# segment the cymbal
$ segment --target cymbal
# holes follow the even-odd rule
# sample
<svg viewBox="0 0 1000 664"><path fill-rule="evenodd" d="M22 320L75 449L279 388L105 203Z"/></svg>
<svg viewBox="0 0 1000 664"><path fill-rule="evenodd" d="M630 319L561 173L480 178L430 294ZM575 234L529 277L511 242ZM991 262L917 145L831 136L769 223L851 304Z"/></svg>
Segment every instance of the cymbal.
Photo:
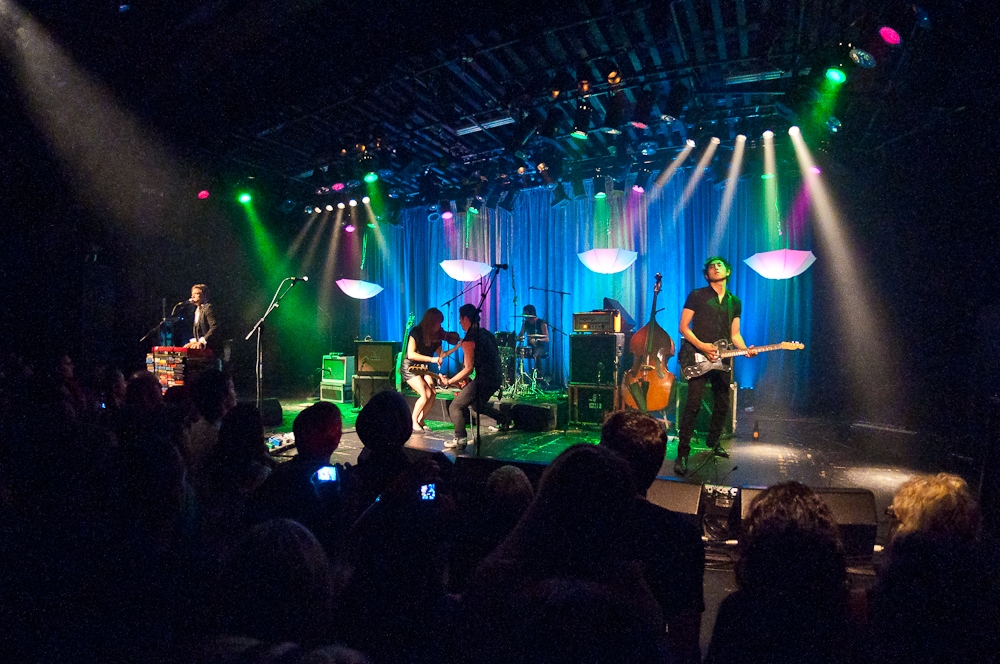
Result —
<svg viewBox="0 0 1000 664"><path fill-rule="evenodd" d="M530 339L534 339L543 338L547 336L548 335L538 334L527 334L529 335L525 335Z"/></svg>

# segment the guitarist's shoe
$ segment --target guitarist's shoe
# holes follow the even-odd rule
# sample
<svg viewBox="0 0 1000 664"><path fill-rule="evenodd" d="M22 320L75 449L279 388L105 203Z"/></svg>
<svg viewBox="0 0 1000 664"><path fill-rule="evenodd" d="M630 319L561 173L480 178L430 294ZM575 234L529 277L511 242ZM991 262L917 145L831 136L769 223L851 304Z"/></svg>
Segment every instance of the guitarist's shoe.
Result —
<svg viewBox="0 0 1000 664"><path fill-rule="evenodd" d="M718 457L723 458L730 458L730 454L720 445L717 444L711 448L713 454Z"/></svg>
<svg viewBox="0 0 1000 664"><path fill-rule="evenodd" d="M687 471L687 457L678 457L675 461L673 468L675 474L682 477L686 475Z"/></svg>

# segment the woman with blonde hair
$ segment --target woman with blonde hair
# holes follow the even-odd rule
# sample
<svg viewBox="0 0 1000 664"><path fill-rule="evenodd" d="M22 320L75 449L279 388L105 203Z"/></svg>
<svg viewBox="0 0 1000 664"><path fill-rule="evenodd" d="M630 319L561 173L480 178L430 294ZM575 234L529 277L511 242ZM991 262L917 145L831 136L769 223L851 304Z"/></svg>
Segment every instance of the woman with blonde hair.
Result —
<svg viewBox="0 0 1000 664"><path fill-rule="evenodd" d="M436 308L431 308L426 311L418 324L412 328L408 336L406 351L401 367L401 375L418 396L412 411L412 432L420 433L429 429L425 423L425 417L432 409L436 400L435 387L435 373L430 368L439 369L444 359L458 348L458 345L447 351L442 351L442 341L446 341L450 344L457 344L461 341L458 333L443 331L442 326L444 317L441 311Z"/></svg>

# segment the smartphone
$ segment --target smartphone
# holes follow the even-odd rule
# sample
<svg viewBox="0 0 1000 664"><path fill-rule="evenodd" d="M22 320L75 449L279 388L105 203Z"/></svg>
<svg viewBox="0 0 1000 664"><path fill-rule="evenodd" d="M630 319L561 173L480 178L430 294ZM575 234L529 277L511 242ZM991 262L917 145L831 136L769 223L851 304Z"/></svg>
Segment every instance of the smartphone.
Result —
<svg viewBox="0 0 1000 664"><path fill-rule="evenodd" d="M435 484L431 483L431 484L422 485L420 488L420 496L421 500L435 500L436 496L436 488Z"/></svg>
<svg viewBox="0 0 1000 664"><path fill-rule="evenodd" d="M338 479L338 474L336 466L324 466L319 468L313 476L313 480L316 482L336 482Z"/></svg>

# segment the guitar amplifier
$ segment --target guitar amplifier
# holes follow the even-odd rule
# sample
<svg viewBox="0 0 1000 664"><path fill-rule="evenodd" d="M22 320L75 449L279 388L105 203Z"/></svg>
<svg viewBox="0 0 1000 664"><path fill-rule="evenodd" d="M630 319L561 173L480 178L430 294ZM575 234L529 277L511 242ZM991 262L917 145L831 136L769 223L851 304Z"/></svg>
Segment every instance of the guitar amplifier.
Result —
<svg viewBox="0 0 1000 664"><path fill-rule="evenodd" d="M331 353L323 356L321 381L342 385L350 385L352 374L354 374L355 360L355 356L346 356L339 353Z"/></svg>
<svg viewBox="0 0 1000 664"><path fill-rule="evenodd" d="M401 347L400 342L360 340L355 341L357 348L355 366L355 374L361 376L391 376L395 370L395 357Z"/></svg>
<svg viewBox="0 0 1000 664"><path fill-rule="evenodd" d="M352 402L352 384L343 384L333 381L323 380L320 385L320 400L338 403L348 403Z"/></svg>
<svg viewBox="0 0 1000 664"><path fill-rule="evenodd" d="M363 376L355 375L353 378L353 389L352 394L354 407L361 408L376 394L383 391L390 390L395 391L395 387L394 382L390 376Z"/></svg>
<svg viewBox="0 0 1000 664"><path fill-rule="evenodd" d="M570 383L617 385L620 381L620 358L624 350L624 334L574 334L570 336Z"/></svg>
<svg viewBox="0 0 1000 664"><path fill-rule="evenodd" d="M573 313L573 333L617 333L621 332L621 316L619 312L615 310L597 310L595 311Z"/></svg>

